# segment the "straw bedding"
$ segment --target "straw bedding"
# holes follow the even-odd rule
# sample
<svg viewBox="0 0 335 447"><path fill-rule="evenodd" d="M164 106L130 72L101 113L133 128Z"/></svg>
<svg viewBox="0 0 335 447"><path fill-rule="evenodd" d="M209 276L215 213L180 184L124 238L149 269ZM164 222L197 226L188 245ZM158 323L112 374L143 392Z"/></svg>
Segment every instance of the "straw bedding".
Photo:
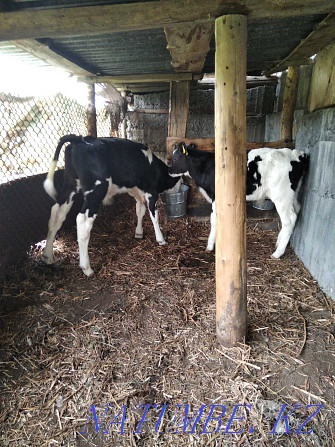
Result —
<svg viewBox="0 0 335 447"><path fill-rule="evenodd" d="M148 215L144 223L145 237L142 241L134 240L135 208L131 199L122 197L110 208L104 208L95 223L90 242L91 263L96 273L93 278L85 278L78 266L78 253L75 230L60 234L55 245L57 263L51 267L41 264L41 245L32 248L28 262L14 268L2 287L1 308L1 378L0 443L4 446L196 446L335 446L334 412L335 408L335 303L324 294L290 248L281 261L270 259L278 231L260 229L259 221L249 220L247 236L248 294L248 342L231 349L217 345L215 330L215 255L204 252L210 224L185 218L168 221L160 208L161 225L169 245L158 247ZM289 434L284 419L276 425L276 434L270 434L283 405L288 405L288 411L299 405L287 418ZM191 424L182 430L186 408L189 422L204 404L203 413L194 431ZM316 409L311 404L324 406L300 431L314 431L309 434L294 433ZM220 429L218 420L212 419L204 426L212 405L222 405L214 408L212 417L219 417L225 405L226 411ZM158 405L148 410L144 424L137 430L145 408L138 405ZM236 408L235 420L229 421L236 405L249 405L248 409ZM101 425L97 434L91 404Z"/></svg>

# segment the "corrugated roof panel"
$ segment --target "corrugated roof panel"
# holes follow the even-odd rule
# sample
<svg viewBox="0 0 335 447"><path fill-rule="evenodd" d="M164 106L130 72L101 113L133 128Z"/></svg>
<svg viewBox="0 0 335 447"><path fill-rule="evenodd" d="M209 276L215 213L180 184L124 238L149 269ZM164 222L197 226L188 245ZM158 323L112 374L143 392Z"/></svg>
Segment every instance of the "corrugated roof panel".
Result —
<svg viewBox="0 0 335 447"><path fill-rule="evenodd" d="M163 28L156 29L105 34L98 36L94 35L70 37L61 37L54 39L42 39L38 41L48 45L52 50L92 73L108 76L113 76L140 74L170 73L174 72ZM279 61L287 57L290 53L314 28L326 15L319 15L296 17L284 19L248 20L247 70L249 74L258 74L272 67ZM19 9L49 8L75 6L79 7L108 4L134 3L133 0L18 0L10 2L5 2L6 8ZM213 37L211 43L211 48L206 58L203 72L208 73L215 72L215 42ZM35 58L14 47L4 47L0 43L0 52L8 51L32 62ZM141 0L149 2L154 0Z"/></svg>
<svg viewBox="0 0 335 447"><path fill-rule="evenodd" d="M109 34L99 36L69 37L40 41L48 44L52 50L68 58L79 65L83 66L83 61L87 64L85 68L92 70L96 73L103 75L137 74L154 73L164 73L173 72L170 54L166 47L167 43L163 29L134 31Z"/></svg>
<svg viewBox="0 0 335 447"><path fill-rule="evenodd" d="M307 37L313 30L315 25L319 23L326 15L314 15L312 16L297 17L285 19L272 19L257 21L248 21L247 62L247 69L249 73L256 71L259 72L264 71L272 67L278 61L283 59L289 55L297 46L301 40ZM204 72L214 72L215 62L215 41L213 36L211 43L211 48L205 61Z"/></svg>
<svg viewBox="0 0 335 447"><path fill-rule="evenodd" d="M5 56L7 55L13 58L16 58L20 61L24 62L32 66L39 67L44 67L49 65L47 64L40 59L34 56L27 52L22 50L9 42L0 42L0 54Z"/></svg>

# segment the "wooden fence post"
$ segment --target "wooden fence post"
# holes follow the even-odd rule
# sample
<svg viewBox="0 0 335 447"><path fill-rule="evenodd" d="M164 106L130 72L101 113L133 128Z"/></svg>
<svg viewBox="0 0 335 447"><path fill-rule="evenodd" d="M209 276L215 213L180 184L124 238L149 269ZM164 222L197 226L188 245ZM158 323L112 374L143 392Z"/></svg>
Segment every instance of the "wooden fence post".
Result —
<svg viewBox="0 0 335 447"><path fill-rule="evenodd" d="M169 112L168 133L168 137L174 136L183 138L186 137L188 116L189 110L189 103L190 81L180 81L178 82L170 82L170 97Z"/></svg>
<svg viewBox="0 0 335 447"><path fill-rule="evenodd" d="M121 110L120 118L121 124L121 128L120 130L121 134L121 138L127 138L127 121L126 117L127 113L127 105L126 98L127 94L126 90L122 90L121 93L122 99L123 97L123 102Z"/></svg>
<svg viewBox="0 0 335 447"><path fill-rule="evenodd" d="M299 80L299 66L290 66L288 69L287 77L286 77L284 94L283 101L283 107L281 116L280 127L280 140L286 140L289 142L293 141L293 127L294 113L297 97L298 86Z"/></svg>
<svg viewBox="0 0 335 447"><path fill-rule="evenodd" d="M96 117L95 98L95 85L93 84L87 84L88 88L88 97L87 118L87 134L96 137L97 135L97 121Z"/></svg>
<svg viewBox="0 0 335 447"><path fill-rule="evenodd" d="M216 80L215 85L215 171L216 219L216 301L217 305L216 320L217 337L219 342L226 346L233 346L245 340L247 321L246 290L246 201L245 197L246 185L246 61L247 35L247 18L242 15L228 15L217 18L215 24L215 40L216 44L215 67Z"/></svg>

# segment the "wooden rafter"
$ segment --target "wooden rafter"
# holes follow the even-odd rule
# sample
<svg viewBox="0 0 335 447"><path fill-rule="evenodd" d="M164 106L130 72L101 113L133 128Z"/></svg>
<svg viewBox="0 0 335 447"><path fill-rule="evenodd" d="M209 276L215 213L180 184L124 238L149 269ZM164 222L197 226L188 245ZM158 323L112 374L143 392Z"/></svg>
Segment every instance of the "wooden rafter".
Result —
<svg viewBox="0 0 335 447"><path fill-rule="evenodd" d="M117 90L122 91L129 91L135 94L138 93L151 93L156 92L169 91L170 87L170 83L168 82L163 82L159 83L155 82L149 82L147 83L113 83L113 85Z"/></svg>
<svg viewBox="0 0 335 447"><path fill-rule="evenodd" d="M89 76L93 74L63 57L59 55L53 51L46 45L40 43L34 39L24 39L22 40L15 40L11 42L11 43L34 56L50 65L54 66L59 67L69 72L74 75L81 76Z"/></svg>
<svg viewBox="0 0 335 447"><path fill-rule="evenodd" d="M245 14L251 19L261 20L265 18L282 18L335 12L335 5L333 0L269 0L265 2L260 0L208 0L204 2L169 0L161 1L157 0L152 2L131 3L108 5L32 10L0 12L0 41L33 38L84 35L96 35L114 32L160 28L184 22L214 22L215 18L225 14Z"/></svg>
<svg viewBox="0 0 335 447"><path fill-rule="evenodd" d="M286 58L266 72L267 75L277 72L284 71L290 66L302 65L308 63L309 58L320 51L323 48L335 40L335 13L330 13L325 19L321 21L315 29L304 39L298 45Z"/></svg>
<svg viewBox="0 0 335 447"><path fill-rule="evenodd" d="M79 81L90 83L109 83L117 85L118 84L144 84L152 82L154 83L160 82L187 81L199 80L201 77L201 75L194 75L191 73L168 73L164 74L158 73L160 74L147 74L135 75L113 76L87 76L79 77Z"/></svg>

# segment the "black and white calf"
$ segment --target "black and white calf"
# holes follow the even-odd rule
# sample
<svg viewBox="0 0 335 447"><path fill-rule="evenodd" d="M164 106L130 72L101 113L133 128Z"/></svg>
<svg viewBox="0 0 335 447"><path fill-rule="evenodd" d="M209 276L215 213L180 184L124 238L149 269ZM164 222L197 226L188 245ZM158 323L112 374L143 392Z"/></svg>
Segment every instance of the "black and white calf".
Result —
<svg viewBox="0 0 335 447"><path fill-rule="evenodd" d="M297 196L302 183L303 176L307 169L309 160L308 155L303 152L286 148L280 149L261 148L248 151L247 168L246 201L264 201L267 197L274 203L281 220L281 227L276 244L276 249L271 257L278 258L283 255L292 233L301 206L298 200ZM215 159L213 153L197 150L193 144L186 147L185 143L180 143L174 150L171 165L169 169L171 175L176 176L187 175L193 178L200 191L208 202L212 203L211 224L211 231L208 239L207 250L213 250L215 242L216 221L215 206Z"/></svg>
<svg viewBox="0 0 335 447"><path fill-rule="evenodd" d="M159 226L157 206L158 194L169 190L176 191L179 187L181 180L170 176L168 172L168 167L151 152L146 146L126 139L85 137L73 135L67 135L60 139L44 185L45 190L57 203L52 207L49 221L46 245L43 254L44 261L48 264L53 264L53 241L73 203L73 196L81 190L84 197L84 204L76 219L80 261L80 265L85 275L89 276L93 274L88 255L88 246L91 230L101 204L110 204L114 195L126 192L136 199L137 225L134 238L143 238L142 222L147 204L155 232L156 240L160 245L164 245L165 241ZM61 148L66 143L70 143L65 150L65 168L63 185L60 191L56 191L54 183L54 175Z"/></svg>

